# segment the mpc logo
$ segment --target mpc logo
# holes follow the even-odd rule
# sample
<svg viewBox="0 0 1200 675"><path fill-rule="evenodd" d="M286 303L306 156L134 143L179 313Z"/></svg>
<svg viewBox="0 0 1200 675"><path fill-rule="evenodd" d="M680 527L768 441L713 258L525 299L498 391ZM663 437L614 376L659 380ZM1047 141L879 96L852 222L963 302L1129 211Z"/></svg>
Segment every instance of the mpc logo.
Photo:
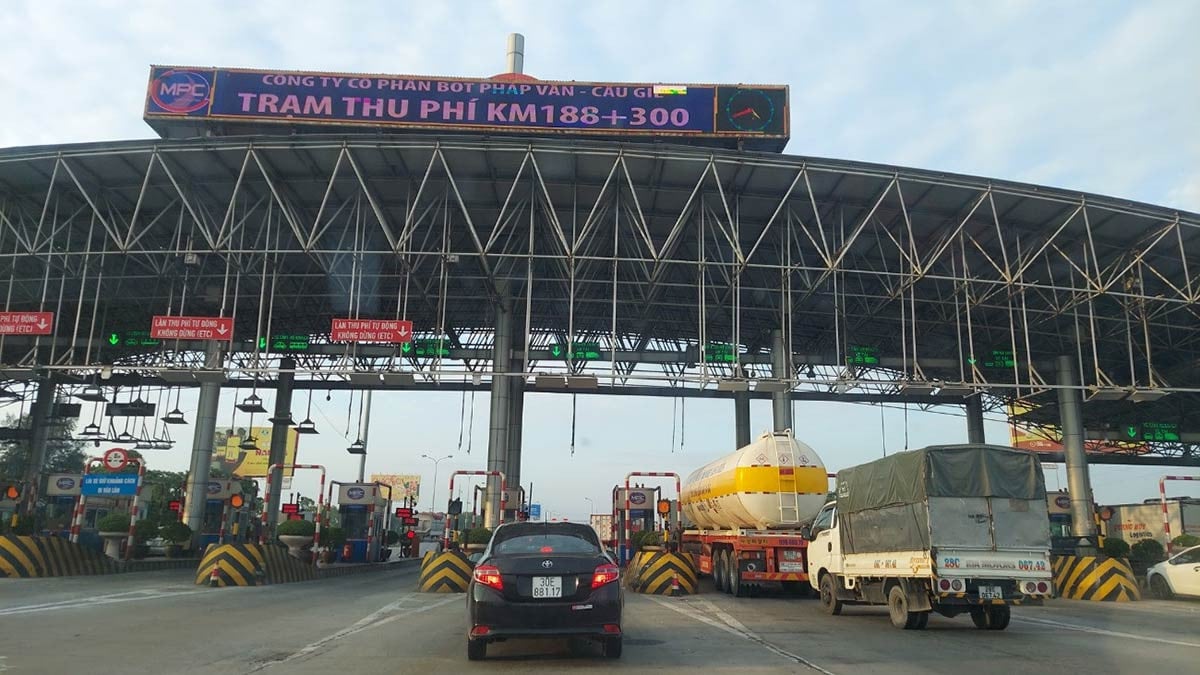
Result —
<svg viewBox="0 0 1200 675"><path fill-rule="evenodd" d="M71 490L75 488L76 484L76 480L71 477L61 477L56 480L56 487L61 490Z"/></svg>
<svg viewBox="0 0 1200 675"><path fill-rule="evenodd" d="M207 75L190 70L166 70L152 80L150 95L154 103L166 113L187 114L201 109L209 104L211 92L211 84Z"/></svg>
<svg viewBox="0 0 1200 675"><path fill-rule="evenodd" d="M347 490L347 497L353 500L357 500L362 499L365 495L365 489L358 487L352 487Z"/></svg>

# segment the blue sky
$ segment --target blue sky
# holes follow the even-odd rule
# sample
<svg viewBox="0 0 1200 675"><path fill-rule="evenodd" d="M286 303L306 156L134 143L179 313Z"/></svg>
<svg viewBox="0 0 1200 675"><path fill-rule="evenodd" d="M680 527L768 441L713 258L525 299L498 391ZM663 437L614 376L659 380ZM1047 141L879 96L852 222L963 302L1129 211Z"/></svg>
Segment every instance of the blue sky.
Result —
<svg viewBox="0 0 1200 675"><path fill-rule="evenodd" d="M139 116L150 63L485 77L503 71L506 34L515 31L526 35L526 72L549 80L782 83L791 86L792 140L786 152L902 165L1041 183L1200 212L1200 92L1199 4L1194 2L995 2L899 3L877 2L492 2L355 2L335 11L331 2L7 2L0 34L1 147L153 137ZM732 402L689 401L682 449L670 449L672 402L668 399L581 397L575 456L569 454L570 399L532 394L526 402L525 477L547 509L578 517L587 511L586 495L600 507L614 482L633 469L689 471L732 448ZM376 397L368 471L433 474L422 453L457 455L441 467L480 468L486 456L487 397L477 396L473 452L458 449L460 399L455 395L384 394ZM847 466L904 447L904 412L885 409L886 439L881 433L879 407L805 403L797 408L797 435L815 448L832 468ZM303 439L302 460L325 462L338 477L350 478L358 464L344 453L345 398L316 402L329 418L322 435ZM1103 468L1093 471L1100 501L1138 501L1153 494L1160 469ZM966 439L962 417L909 412L909 446ZM188 442L157 460L161 468L184 468ZM754 406L754 430L769 425L769 409L765 403ZM1004 442L1007 428L998 420L988 425L989 441Z"/></svg>

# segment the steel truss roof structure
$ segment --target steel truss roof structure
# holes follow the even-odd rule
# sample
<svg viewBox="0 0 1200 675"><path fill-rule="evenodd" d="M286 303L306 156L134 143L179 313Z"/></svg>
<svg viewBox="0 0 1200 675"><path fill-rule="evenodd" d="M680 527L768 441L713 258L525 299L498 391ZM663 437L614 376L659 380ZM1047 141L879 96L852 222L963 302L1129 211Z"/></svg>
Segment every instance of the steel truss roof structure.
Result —
<svg viewBox="0 0 1200 675"><path fill-rule="evenodd" d="M0 286L6 309L56 311L54 336L0 338L0 360L9 380L36 368L84 383L102 366L113 366L118 381L181 382L176 371L204 366L202 344L169 343L132 346L109 337L149 328L152 314L233 316L237 339L222 365L231 382L269 382L280 365L270 338L278 334L309 336L308 348L295 354L302 386L477 386L490 377L496 308L511 307L518 327L510 374L566 391L674 392L683 395L791 389L799 399L955 402L981 391L992 408L1018 401L1032 408L1021 417L1033 425L1057 424L1055 357L1071 355L1085 384L1085 424L1093 430L1133 421L1177 422L1185 433L1179 442L1153 443L1154 455L1195 459L1194 412L1200 409L1200 279L1200 216L1148 205L1024 184L846 161L658 145L457 137L360 135L137 141L0 150ZM423 347L330 344L332 317L410 318ZM771 373L772 330L789 346L787 374Z"/></svg>

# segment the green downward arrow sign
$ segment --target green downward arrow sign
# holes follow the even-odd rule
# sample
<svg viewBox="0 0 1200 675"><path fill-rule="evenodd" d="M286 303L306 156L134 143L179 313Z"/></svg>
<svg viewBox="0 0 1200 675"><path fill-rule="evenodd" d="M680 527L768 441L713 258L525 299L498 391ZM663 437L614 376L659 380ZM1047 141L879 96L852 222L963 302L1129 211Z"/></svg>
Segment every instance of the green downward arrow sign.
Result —
<svg viewBox="0 0 1200 675"><path fill-rule="evenodd" d="M560 345L555 344L551 348L551 352L554 357L560 356L562 352Z"/></svg>
<svg viewBox="0 0 1200 675"><path fill-rule="evenodd" d="M1129 438L1136 438L1138 430L1136 426L1127 426L1126 431Z"/></svg>
<svg viewBox="0 0 1200 675"><path fill-rule="evenodd" d="M404 353L408 353L412 350L412 346L411 342L406 342L402 344L402 352Z"/></svg>
<svg viewBox="0 0 1200 675"><path fill-rule="evenodd" d="M119 335L115 333L111 333L109 339L110 345L114 345L114 346L118 344L120 340Z"/></svg>

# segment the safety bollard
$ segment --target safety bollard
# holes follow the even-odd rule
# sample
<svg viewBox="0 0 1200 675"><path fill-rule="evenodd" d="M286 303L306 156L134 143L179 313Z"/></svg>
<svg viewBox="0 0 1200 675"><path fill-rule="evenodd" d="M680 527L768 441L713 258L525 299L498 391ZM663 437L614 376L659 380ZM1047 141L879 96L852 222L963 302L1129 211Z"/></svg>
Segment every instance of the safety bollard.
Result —
<svg viewBox="0 0 1200 675"><path fill-rule="evenodd" d="M677 597L681 594L678 573L674 573L672 578L670 594L671 597Z"/></svg>
<svg viewBox="0 0 1200 675"><path fill-rule="evenodd" d="M210 587L218 587L220 584L219 564L214 564L212 570L210 574L209 583Z"/></svg>

